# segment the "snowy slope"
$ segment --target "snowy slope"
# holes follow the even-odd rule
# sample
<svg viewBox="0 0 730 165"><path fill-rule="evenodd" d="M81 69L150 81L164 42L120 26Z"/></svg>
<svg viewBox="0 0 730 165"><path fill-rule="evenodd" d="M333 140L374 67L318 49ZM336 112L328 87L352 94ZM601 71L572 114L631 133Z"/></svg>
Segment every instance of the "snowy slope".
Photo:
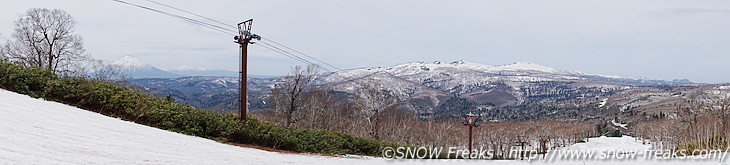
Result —
<svg viewBox="0 0 730 165"><path fill-rule="evenodd" d="M530 161L506 160L390 160L368 157L338 157L301 154L285 154L229 145L202 138L170 132L109 117L63 104L37 99L0 89L0 164L268 164L317 164L321 165L338 164L445 164L574 164L681 164L727 164L727 162L707 161L660 161L646 160L624 161L584 161L564 160L548 161L536 160ZM617 138L591 138L588 143L579 144L566 148L567 150L648 149L645 145L640 144L629 137Z"/></svg>
<svg viewBox="0 0 730 165"><path fill-rule="evenodd" d="M598 151L621 150L628 150L632 151L643 152L650 149L650 145L645 145L638 141L632 137L628 136L618 137L612 137L600 136L602 137L592 138L588 139L588 142L584 143L578 143L563 149L568 150L581 150Z"/></svg>
<svg viewBox="0 0 730 165"><path fill-rule="evenodd" d="M498 66L496 69L501 70L528 70L544 72L553 73L557 72L559 71L553 68L541 65L528 62L517 62L511 64Z"/></svg>
<svg viewBox="0 0 730 165"><path fill-rule="evenodd" d="M238 147L220 143L207 139L170 132L109 117L63 104L36 99L23 95L0 89L0 164L14 163L21 164L262 164L266 163L287 164L312 164L325 161L345 163L363 160L355 159L293 154L283 154L254 149Z"/></svg>

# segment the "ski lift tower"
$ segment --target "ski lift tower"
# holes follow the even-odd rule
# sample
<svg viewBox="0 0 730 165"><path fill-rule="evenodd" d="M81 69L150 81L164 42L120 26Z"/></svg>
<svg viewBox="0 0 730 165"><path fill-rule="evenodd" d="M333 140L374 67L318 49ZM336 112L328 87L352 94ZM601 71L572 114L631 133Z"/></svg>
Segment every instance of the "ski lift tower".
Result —
<svg viewBox="0 0 730 165"><path fill-rule="evenodd" d="M464 115L464 119L463 124L469 128L469 136L468 143L469 155L471 158L472 148L472 139L473 135L472 131L473 127L477 127L479 126L477 123L479 116L474 114L470 108L468 112L468 113Z"/></svg>
<svg viewBox="0 0 730 165"><path fill-rule="evenodd" d="M251 33L253 18L245 21L238 24L239 35L234 37L234 42L239 44L240 46L241 61L240 62L240 75L241 79L240 84L240 103L239 107L240 111L240 120L245 122L247 115L247 96L246 91L247 83L246 85L247 79L247 45L255 43L250 41L253 39L261 40L261 36Z"/></svg>

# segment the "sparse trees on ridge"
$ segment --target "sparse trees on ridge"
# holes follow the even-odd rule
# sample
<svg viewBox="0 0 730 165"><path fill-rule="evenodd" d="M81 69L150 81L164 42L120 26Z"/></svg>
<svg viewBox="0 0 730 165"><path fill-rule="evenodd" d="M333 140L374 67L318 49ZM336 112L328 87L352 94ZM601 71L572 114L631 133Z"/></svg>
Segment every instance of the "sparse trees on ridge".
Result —
<svg viewBox="0 0 730 165"><path fill-rule="evenodd" d="M109 81L116 80L123 80L129 78L123 72L119 66L111 64L105 63L104 61L96 59L87 59L87 65L78 71L85 73L90 73L89 77L93 79L100 80L105 80Z"/></svg>
<svg viewBox="0 0 730 165"><path fill-rule="evenodd" d="M275 110L284 114L285 121L283 126L289 127L298 120L295 115L295 112L301 110L303 102L303 98L310 85L319 71L318 65L310 65L306 67L298 66L293 67L292 71L290 76L284 78L281 84L276 84L272 90L271 99L272 105Z"/></svg>
<svg viewBox="0 0 730 165"><path fill-rule="evenodd" d="M297 124L301 127L313 129L340 130L345 128L337 128L341 127L340 118L348 118L348 113L346 112L347 104L345 99L335 96L336 95L334 91L328 89L316 88L311 88L303 100L302 108L301 112L295 115L300 119L301 123Z"/></svg>
<svg viewBox="0 0 730 165"><path fill-rule="evenodd" d="M467 134L461 122L447 119L437 120L432 115L430 120L419 118L418 112L401 109L404 105L398 105L398 100L394 92L384 89L377 81L369 81L365 83L352 94L346 94L338 95L333 89L308 87L314 79L314 73L300 67L294 67L291 76L287 77L273 89L269 102L274 113L259 112L254 114L264 119L289 127L332 130L385 141L391 141L407 145L435 147L465 147ZM541 120L537 121L520 121L486 122L476 129L474 145L493 150L497 159L508 159L517 156L508 154L515 149L518 138L525 141L525 147L543 152L554 147L572 145L586 136L595 135L594 125L583 121L570 121Z"/></svg>
<svg viewBox="0 0 730 165"><path fill-rule="evenodd" d="M652 145L657 148L687 149L690 153L694 150L705 149L715 149L726 150L730 145L728 125L728 113L730 113L730 98L722 98L712 97L705 93L699 92L691 95L684 102L684 104L679 105L674 113L670 114L666 118L662 118L637 123L634 129L638 135L653 141Z"/></svg>
<svg viewBox="0 0 730 165"><path fill-rule="evenodd" d="M370 131L369 133L374 139L381 140L380 134L382 121L381 117L381 113L391 106L397 102L397 99L392 91L382 89L382 86L374 81L369 83L365 83L362 88L358 91L359 97L356 102L357 107L361 109L362 114L364 115L368 125L367 125Z"/></svg>

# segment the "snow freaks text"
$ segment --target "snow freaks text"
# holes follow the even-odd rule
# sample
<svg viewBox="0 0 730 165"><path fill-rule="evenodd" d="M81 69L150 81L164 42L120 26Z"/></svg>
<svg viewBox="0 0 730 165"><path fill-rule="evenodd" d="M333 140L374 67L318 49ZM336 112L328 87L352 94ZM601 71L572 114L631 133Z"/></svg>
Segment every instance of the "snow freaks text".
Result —
<svg viewBox="0 0 730 165"><path fill-rule="evenodd" d="M381 152L383 158L390 159L506 159L529 160L542 160L546 161L557 160L637 160L641 159L652 160L688 159L705 160L723 160L727 157L728 153L720 149L698 149L690 151L682 149L672 150L674 149L642 150L570 150L559 149L541 153L536 150L527 150L513 149L506 153L496 155L493 150L483 148L476 148L469 152L469 150L459 147L386 147Z"/></svg>

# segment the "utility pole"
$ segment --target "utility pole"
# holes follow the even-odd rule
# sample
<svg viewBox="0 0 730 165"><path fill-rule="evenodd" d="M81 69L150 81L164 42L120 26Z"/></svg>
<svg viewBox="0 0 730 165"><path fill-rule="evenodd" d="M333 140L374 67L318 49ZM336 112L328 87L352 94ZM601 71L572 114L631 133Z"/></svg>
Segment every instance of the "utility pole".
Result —
<svg viewBox="0 0 730 165"><path fill-rule="evenodd" d="M239 105L240 113L240 120L245 122L247 115L247 93L246 95L247 87L247 45L255 43L250 41L253 39L261 40L261 37L255 34L251 33L251 30L253 19L250 19L245 21L238 24L239 35L234 37L234 42L239 44L240 46L241 61L240 66L241 66L240 75L241 79L240 84L240 107Z"/></svg>
<svg viewBox="0 0 730 165"><path fill-rule="evenodd" d="M478 116L474 114L473 114L471 109L470 108L468 113L464 115L464 120L463 124L469 128L469 134L468 143L469 155L471 159L472 149L472 136L473 132L472 131L473 127L478 127L479 125L477 124Z"/></svg>

